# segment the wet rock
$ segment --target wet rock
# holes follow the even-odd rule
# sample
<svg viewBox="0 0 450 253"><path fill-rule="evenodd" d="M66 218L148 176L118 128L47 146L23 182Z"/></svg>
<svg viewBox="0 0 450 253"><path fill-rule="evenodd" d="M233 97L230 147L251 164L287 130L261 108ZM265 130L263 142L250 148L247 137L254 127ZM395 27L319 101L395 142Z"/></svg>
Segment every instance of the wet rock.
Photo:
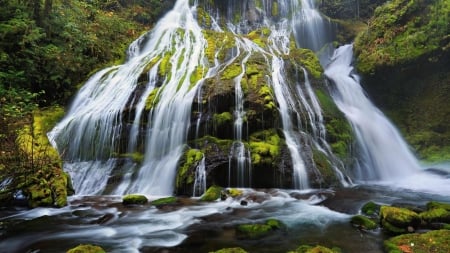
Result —
<svg viewBox="0 0 450 253"><path fill-rule="evenodd" d="M96 220L90 223L93 224L105 224L112 220L115 216L115 215L111 213L107 213Z"/></svg>
<svg viewBox="0 0 450 253"><path fill-rule="evenodd" d="M249 203L245 200L242 200L240 203L240 205L245 206L249 205L247 204Z"/></svg>
<svg viewBox="0 0 450 253"><path fill-rule="evenodd" d="M131 194L123 197L122 202L123 205L142 205L147 203L148 201L148 199L143 195Z"/></svg>

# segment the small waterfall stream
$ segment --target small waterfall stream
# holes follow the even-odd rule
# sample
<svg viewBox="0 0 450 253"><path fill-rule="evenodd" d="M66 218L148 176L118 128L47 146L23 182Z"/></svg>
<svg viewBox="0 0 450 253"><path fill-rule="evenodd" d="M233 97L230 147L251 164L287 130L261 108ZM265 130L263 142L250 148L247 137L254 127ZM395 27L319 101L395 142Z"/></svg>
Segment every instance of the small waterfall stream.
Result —
<svg viewBox="0 0 450 253"><path fill-rule="evenodd" d="M338 48L335 52L331 62L325 71L325 75L332 80L335 85L332 95L337 105L351 123L356 134L359 150L358 158L360 162L356 168L355 175L356 179L365 181L370 180L381 180L386 181L398 179L409 175L420 170L420 167L416 159L396 129L383 114L383 113L374 106L366 96L359 83L359 77L353 72L352 61L352 45L348 45Z"/></svg>

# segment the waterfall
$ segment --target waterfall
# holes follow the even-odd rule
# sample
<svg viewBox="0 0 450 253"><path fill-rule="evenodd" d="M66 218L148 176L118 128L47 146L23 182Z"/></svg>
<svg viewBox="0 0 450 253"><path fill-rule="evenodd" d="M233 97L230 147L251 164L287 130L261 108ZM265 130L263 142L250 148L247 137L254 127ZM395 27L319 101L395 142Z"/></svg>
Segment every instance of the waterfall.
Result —
<svg viewBox="0 0 450 253"><path fill-rule="evenodd" d="M82 161L91 165L79 169L84 171L72 175L75 181L82 181L89 186L75 189L80 194L89 194L101 192L105 186L106 180L115 166L115 162L98 162L106 160L114 161L116 153L122 152L123 148L119 146L123 134L127 134L128 146L125 150L132 151L136 150L136 140L139 130L138 125L146 103L154 104L148 113L148 124L145 131L144 159L137 173L130 175L130 168L124 168L126 172L126 179L114 193L138 192L146 194L172 194L177 162L183 152L190 123L191 105L196 93L197 84L201 81L192 81L191 76L200 68L204 68L204 55L205 41L187 0L176 1L174 8L159 21L153 30L139 39L130 46L127 60L123 65L111 67L97 73L82 87L66 116L49 134L49 138L66 160L75 162ZM126 107L135 105L135 117L130 130L124 124L123 115ZM141 73L149 67L149 80L143 93L139 95L139 80ZM169 73L162 80L155 81L157 71ZM157 91L153 101L145 102L160 81ZM105 183L98 184L99 176ZM141 97L129 100L136 95Z"/></svg>
<svg viewBox="0 0 450 253"><path fill-rule="evenodd" d="M296 62L287 63L291 52L297 46L310 49L320 56L323 52L322 48L331 41L331 23L323 19L310 0L279 0L276 8L273 2L264 0L258 8L247 2L232 1L233 5L227 5L225 21L218 11L208 16L210 31L200 29L196 3L191 7L188 0L177 0L173 9L164 16L151 31L137 39L129 47L126 60L122 65L109 67L94 74L80 90L63 120L49 134L49 138L65 160L64 168L71 174L77 194L121 194L137 192L145 194L170 195L174 192L179 164L191 144L204 153L202 160L196 160L197 167L187 168L186 177L193 195L197 196L206 190L210 158L201 145L206 144L193 141L211 134L206 131L214 116L203 92L211 90L210 84L228 86L217 89L229 89L234 99L218 112L233 113L230 135L227 140L228 164L222 168L223 182L229 186L252 187L256 170L252 163L254 147L250 140L253 129L249 129L247 121L252 112L246 106L258 95L248 93L250 81L256 87L265 87L268 91L261 100L273 101L271 107L280 121L272 123L272 132L284 142L275 148L285 148L291 176L292 188L306 189L312 186L313 175L321 185L318 161L334 172L336 179L345 186L351 183L342 161L333 152L326 138L326 124L314 86L311 81L306 67ZM353 174L356 180L384 180L399 177L419 168L417 162L391 123L367 100L351 67L351 45L337 50L325 73L335 86L332 96L337 106L345 115L355 131L358 144L359 163ZM208 33L224 34L222 38L232 45L221 44L223 48L216 48L215 41L206 37ZM237 17L233 13L240 4L245 5L240 12L243 20L231 21ZM259 69L247 71L250 61L258 62ZM271 155L271 147L262 147L260 152ZM261 138L255 137L257 143L264 142L267 135ZM278 167L277 173L284 175L284 168ZM279 13L277 18L270 15L276 9ZM233 72L230 78L225 77L227 71Z"/></svg>
<svg viewBox="0 0 450 253"><path fill-rule="evenodd" d="M359 77L353 72L352 61L352 45L348 45L340 47L336 50L329 65L325 71L325 75L332 80L335 86L332 96L337 106L345 115L351 124L356 135L359 149L358 159L360 163L357 167L355 173L356 180L389 180L398 179L404 177L420 170L420 167L416 159L396 129L388 119L384 116L382 112L375 107L366 96L359 83Z"/></svg>

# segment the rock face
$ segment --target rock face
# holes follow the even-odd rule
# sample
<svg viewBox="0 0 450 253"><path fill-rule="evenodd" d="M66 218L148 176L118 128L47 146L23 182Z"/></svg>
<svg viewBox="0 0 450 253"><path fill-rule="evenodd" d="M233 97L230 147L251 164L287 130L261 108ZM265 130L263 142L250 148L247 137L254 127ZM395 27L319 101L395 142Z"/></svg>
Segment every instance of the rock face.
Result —
<svg viewBox="0 0 450 253"><path fill-rule="evenodd" d="M450 99L450 75L448 68L450 56L449 31L448 21L442 18L447 16L450 9L448 2L444 1L419 1L397 0L388 3L376 9L374 17L369 20L367 30L357 37L354 46L357 57L357 70L363 74L363 84L373 100L386 112L403 133L408 141L422 158L432 161L444 160L449 159L450 141L450 128L447 120L450 116L449 106L445 106Z"/></svg>
<svg viewBox="0 0 450 253"><path fill-rule="evenodd" d="M194 101L191 119L191 129L188 139L188 148L181 159L176 184L176 193L191 195L195 178L195 172L203 156L205 161L208 185L216 184L222 186L270 187L293 188L293 166L290 152L285 139L279 106L271 80L273 72L270 58L263 50L269 51L269 39L272 31L267 27L256 26L258 15L263 10L257 1L248 1L248 5L243 7L242 16L234 16L233 22L240 24L245 33L236 40L236 35L225 29L219 32L212 29L211 18L208 13L218 12L220 24L224 24L227 17L232 15L227 11L236 9L244 3L235 1L224 3L220 1L200 1L197 13L199 22L203 27L207 45L206 52L211 66L217 61L227 63L217 74L204 80L198 98ZM314 95L322 107L323 119L327 141L330 145L334 155L327 154L313 146L312 136L319 126L308 122L308 113L305 108L300 108L298 116L292 115L299 135L295 137L301 139L308 176L313 187L340 185L339 180L334 170L341 159L346 164L350 163L350 151L353 139L350 127L329 96L325 81L322 76L323 70L315 54L310 50L296 48L295 42L291 40L288 54L280 54L285 68L288 86L292 93L296 93L296 86L304 86L306 81L311 82ZM243 95L242 103L245 115L242 119L242 130L236 129L236 94L236 79L241 87ZM237 40L250 40L262 49L251 49L247 53ZM243 146L246 154L239 158L234 153L238 144ZM254 18L247 19L249 24L243 25L239 21L250 15ZM236 139L237 131L242 131L240 139ZM243 165L239 165L239 159L244 159ZM239 166L243 167L241 172L237 171ZM265 8L277 8L272 5ZM303 129L297 128L303 125Z"/></svg>

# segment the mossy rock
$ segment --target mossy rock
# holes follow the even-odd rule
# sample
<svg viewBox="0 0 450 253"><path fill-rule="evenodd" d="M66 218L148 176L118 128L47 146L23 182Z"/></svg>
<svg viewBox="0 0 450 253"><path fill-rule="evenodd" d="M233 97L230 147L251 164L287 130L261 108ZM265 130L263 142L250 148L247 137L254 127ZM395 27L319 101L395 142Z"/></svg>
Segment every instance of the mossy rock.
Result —
<svg viewBox="0 0 450 253"><path fill-rule="evenodd" d="M356 215L351 218L351 224L360 228L368 230L372 230L378 228L378 224L374 221L369 218L362 215Z"/></svg>
<svg viewBox="0 0 450 253"><path fill-rule="evenodd" d="M293 251L289 251L288 253L341 253L342 251L338 248L333 248L331 249L320 245L314 246L306 245L302 245L297 248L297 249Z"/></svg>
<svg viewBox="0 0 450 253"><path fill-rule="evenodd" d="M361 211L364 214L371 216L377 215L379 214L381 205L379 205L371 201L369 201L362 206Z"/></svg>
<svg viewBox="0 0 450 253"><path fill-rule="evenodd" d="M283 144L280 137L277 132L273 129L269 130L266 130L252 134L250 137L249 145L251 154L251 158L253 166L268 165L275 165L279 158L281 145Z"/></svg>
<svg viewBox="0 0 450 253"><path fill-rule="evenodd" d="M435 201L431 201L426 204L427 210L430 210L436 208L440 208L444 209L448 211L450 211L450 203L444 203Z"/></svg>
<svg viewBox="0 0 450 253"><path fill-rule="evenodd" d="M80 245L74 248L68 250L67 253L107 253L101 247L93 245L86 244L84 245Z"/></svg>
<svg viewBox="0 0 450 253"><path fill-rule="evenodd" d="M263 224L241 224L236 227L236 236L241 239L258 239L267 236L273 232L273 231L281 229L285 227L285 226L281 221L274 219L269 219Z"/></svg>
<svg viewBox="0 0 450 253"><path fill-rule="evenodd" d="M231 197L234 198L235 198L242 195L243 194L243 190L238 189L234 188L230 188L226 190L226 194Z"/></svg>
<svg viewBox="0 0 450 253"><path fill-rule="evenodd" d="M173 197L168 197L157 199L151 202L151 204L155 206L168 205L177 203L178 199L177 198L172 196Z"/></svg>
<svg viewBox="0 0 450 253"><path fill-rule="evenodd" d="M387 206L381 206L380 211L381 226L388 232L396 234L408 232L408 227L417 228L421 224L421 220L420 216L416 213L410 210L403 208Z"/></svg>
<svg viewBox="0 0 450 253"><path fill-rule="evenodd" d="M26 192L28 196L28 206L32 208L34 208L40 206L52 206L53 204L52 192L51 190L48 186L46 181L42 180L40 184L35 184L29 187Z"/></svg>
<svg viewBox="0 0 450 253"><path fill-rule="evenodd" d="M450 252L450 230L437 230L433 231L430 231L426 233L420 234L417 233L400 235L389 239L384 242L384 247L386 252L391 253L418 252L416 253L446 252Z"/></svg>
<svg viewBox="0 0 450 253"><path fill-rule="evenodd" d="M223 188L219 186L214 185L210 187L209 187L207 191L204 193L200 199L201 201L205 201L209 202L214 201L220 198Z"/></svg>
<svg viewBox="0 0 450 253"><path fill-rule="evenodd" d="M122 199L122 204L125 205L143 205L147 203L148 201L147 197L143 195L133 194L128 194L130 195L125 195Z"/></svg>
<svg viewBox="0 0 450 253"><path fill-rule="evenodd" d="M179 188L183 186L184 185L189 185L194 183L195 177L195 168L202 159L204 156L203 152L197 149L193 149L189 148L185 152L183 157L182 158L179 163L180 163L179 168L177 173L176 184L177 188Z"/></svg>
<svg viewBox="0 0 450 253"><path fill-rule="evenodd" d="M216 251L212 251L208 253L246 253L248 252L243 249L239 247L234 247L236 248L226 248Z"/></svg>
<svg viewBox="0 0 450 253"><path fill-rule="evenodd" d="M357 59L357 68L360 73L369 74L374 74L382 67L390 67L410 62L421 57L433 54L436 55L448 49L448 14L450 11L450 4L446 1L426 1L392 0L376 9L373 17L368 24L367 30L359 35L355 40L355 51ZM424 59L420 61L421 65L425 61L431 59Z"/></svg>
<svg viewBox="0 0 450 253"><path fill-rule="evenodd" d="M426 204L428 210L421 213L420 212L420 217L425 221L428 223L450 223L450 204L446 203L442 203L433 201Z"/></svg>

